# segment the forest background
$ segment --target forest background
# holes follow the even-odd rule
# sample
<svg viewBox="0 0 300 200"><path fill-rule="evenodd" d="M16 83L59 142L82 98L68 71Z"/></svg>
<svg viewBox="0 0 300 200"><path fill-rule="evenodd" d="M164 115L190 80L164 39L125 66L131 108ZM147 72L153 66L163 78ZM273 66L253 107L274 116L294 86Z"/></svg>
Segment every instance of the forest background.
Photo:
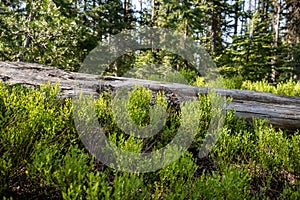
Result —
<svg viewBox="0 0 300 200"><path fill-rule="evenodd" d="M182 0L154 0L150 1L140 0L133 1L129 0L42 0L38 1L2 0L0 4L0 61L24 61L57 66L65 70L77 71L80 65L89 52L110 35L119 33L125 29L134 29L138 30L146 26L150 27L163 28L179 31L185 35L191 37L209 52L213 58L221 74L228 78L236 80L246 80L255 81L264 79L272 83L277 83L291 78L299 80L300 64L300 2L296 0ZM192 71L192 67L178 56L159 51L145 50L138 53L132 52L113 62L111 72L117 75L137 65L152 62L166 63L177 69L182 70Z"/></svg>

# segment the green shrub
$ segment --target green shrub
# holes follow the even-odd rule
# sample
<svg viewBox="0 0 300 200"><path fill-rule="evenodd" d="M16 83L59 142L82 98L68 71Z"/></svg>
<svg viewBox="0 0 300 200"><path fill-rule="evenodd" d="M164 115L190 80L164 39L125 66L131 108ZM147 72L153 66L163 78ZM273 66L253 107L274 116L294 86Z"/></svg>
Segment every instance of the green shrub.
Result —
<svg viewBox="0 0 300 200"><path fill-rule="evenodd" d="M59 191L64 199L81 199L83 196L84 186L86 183L86 178L93 168L93 164L89 164L89 158L88 154L83 151L79 149L77 145L71 145L66 152L62 152L62 146L58 145L53 145L45 149L43 146L39 147L43 149L36 148L36 152L34 152L33 162L29 167L28 175L34 175L39 178L40 184L43 184L47 187L54 188Z"/></svg>
<svg viewBox="0 0 300 200"><path fill-rule="evenodd" d="M154 182L154 191L151 198L158 199L162 198L169 199L191 199L194 190L198 190L194 186L195 175L197 168L191 153L185 153L182 157L170 165L158 171L159 181Z"/></svg>
<svg viewBox="0 0 300 200"><path fill-rule="evenodd" d="M287 80L289 81L283 82L279 82L278 84L274 85L269 84L268 81L264 80L255 82L247 81L243 82L241 89L249 90L253 90L263 92L268 92L281 95L296 96L300 96L300 83L299 81L295 81L292 79Z"/></svg>
<svg viewBox="0 0 300 200"><path fill-rule="evenodd" d="M116 172L114 178L113 185L113 189L114 191L112 197L114 199L119 199L117 200L124 199L128 200L133 199L142 199L148 196L149 199L150 194L147 194L147 189L144 185L144 182L143 175L123 172Z"/></svg>
<svg viewBox="0 0 300 200"><path fill-rule="evenodd" d="M297 82L292 79L289 79L288 81L284 83L285 82L281 82L277 84L277 89L276 94L286 95L293 96L300 96L300 81L297 81Z"/></svg>
<svg viewBox="0 0 300 200"><path fill-rule="evenodd" d="M197 86L206 87L218 87L234 89L252 90L261 92L265 92L282 95L293 96L300 96L300 81L296 81L292 79L290 79L284 82L282 82L271 84L266 80L263 80L254 82L247 80L244 81L242 77L240 76L235 76L230 78L220 77L219 77L215 80L211 80L209 81L204 78L206 77L200 77L198 76L193 83L193 85Z"/></svg>
<svg viewBox="0 0 300 200"><path fill-rule="evenodd" d="M200 119L199 126L193 143L187 151L175 162L157 171L143 174L139 173L120 172L105 166L94 158L85 148L77 135L72 116L72 105L70 99L59 100L59 88L48 84L35 88L26 88L20 85L10 86L0 83L0 90L0 198L28 199L32 197L60 199L212 199L284 198L298 199L299 195L300 149L300 136L298 131L289 135L283 130L277 130L262 120L255 119L249 123L242 119L237 118L233 110L227 112L224 126L217 129L220 135L216 144L208 156L202 159L197 157L213 117L217 117L218 121L223 121L220 117L221 109L220 105L221 99L213 94L206 96L199 96L199 101L177 110L167 103L163 92L158 92L154 98L151 90L140 87L134 87L125 99L111 97L123 97L108 92L101 94L98 99L93 100L101 126L110 140L120 149L133 152L151 152L166 146L174 137L181 126L187 135L195 133L189 132L189 125ZM266 82L256 83L249 83L248 87L253 89L297 95L297 83L291 82L270 86ZM138 132L145 127L151 124L158 129L153 129L157 134L147 138L141 138L126 134L126 125L133 132ZM126 169L135 163L130 158L120 157L119 162L127 161ZM168 148L166 155L172 157L177 156L177 149ZM162 127L157 123L161 116L167 117ZM187 109L197 109L197 115L188 115ZM118 120L125 123L122 127ZM155 101L158 107L152 106ZM196 80L202 82L201 77Z"/></svg>
<svg viewBox="0 0 300 200"><path fill-rule="evenodd" d="M193 85L197 86L206 87L215 87L213 86L217 85L217 87L223 88L240 89L242 86L243 82L243 78L240 76L236 76L229 78L222 77L220 76L219 78L218 76L216 80L207 81L204 77L199 77L201 76L197 77L193 83Z"/></svg>
<svg viewBox="0 0 300 200"><path fill-rule="evenodd" d="M4 194L10 190L15 190L19 187L18 184L23 184L27 181L31 182L31 176L25 178L25 173L27 166L32 160L32 155L37 145L43 143L43 148L47 149L47 144L53 142L69 131L68 127L70 115L70 101L62 102L57 99L59 91L58 85L52 86L48 84L41 86L38 88L26 88L20 85L10 86L0 83L0 87L1 111L1 121L0 125L1 129L0 145L1 165L0 169L2 175L0 181L1 189ZM24 177L22 182L16 184L15 181L21 178L19 177ZM35 183L30 183L30 187L36 187L31 185Z"/></svg>
<svg viewBox="0 0 300 200"><path fill-rule="evenodd" d="M264 80L255 82L247 81L243 82L242 87L241 85L241 89L248 90L253 90L257 91L264 92L276 93L276 89L275 86L270 85L267 80Z"/></svg>
<svg viewBox="0 0 300 200"><path fill-rule="evenodd" d="M229 167L220 172L216 172L211 175L209 175L204 172L201 177L197 180L196 185L197 190L193 194L193 199L248 199L250 195L250 185L251 179L249 175L246 170L241 169L234 167Z"/></svg>

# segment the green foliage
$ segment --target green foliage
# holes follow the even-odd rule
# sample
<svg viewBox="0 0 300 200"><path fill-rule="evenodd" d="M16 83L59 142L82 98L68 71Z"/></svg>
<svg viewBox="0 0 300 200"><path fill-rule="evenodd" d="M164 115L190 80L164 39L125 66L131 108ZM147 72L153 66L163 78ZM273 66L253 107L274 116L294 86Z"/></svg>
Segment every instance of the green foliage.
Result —
<svg viewBox="0 0 300 200"><path fill-rule="evenodd" d="M65 154L65 156L61 150L62 146L57 145L53 145L47 148L41 145L35 149L37 150L33 154L33 161L31 165L29 165L28 175L35 175L36 179L37 177L41 180L36 180L37 182L39 181L47 187L54 188L59 191L61 191L61 194L64 199L77 199L82 198L83 191L85 182L89 172L91 172L93 167L88 163L89 155L82 150L78 149L78 146L71 145Z"/></svg>
<svg viewBox="0 0 300 200"><path fill-rule="evenodd" d="M292 96L300 96L300 83L299 81L295 81L291 79L287 80L289 81L284 82L280 82L276 85L272 85L268 83L269 82L265 80L259 81L254 82L248 81L243 82L241 89L252 90L263 92L268 92L276 94Z"/></svg>
<svg viewBox="0 0 300 200"><path fill-rule="evenodd" d="M197 168L197 167L192 157L192 153L185 153L181 158L170 165L164 168L158 172L160 178L159 182L154 183L155 187L154 188L155 190L152 196L155 199L159 198L172 199L187 199L191 198L193 191L197 188L194 188L194 178Z"/></svg>
<svg viewBox="0 0 300 200"><path fill-rule="evenodd" d="M128 71L125 73L118 72L123 76L143 79L159 81L172 82L178 83L189 84L194 83L195 79L199 73L180 56L168 51L163 49L157 50L142 50L134 55L134 60L130 60L132 65L133 66L127 67L123 64L119 71L120 71L124 68Z"/></svg>
<svg viewBox="0 0 300 200"><path fill-rule="evenodd" d="M238 89L240 89L243 83L243 77L241 76L234 76L230 78L225 78L223 79L223 83L225 88Z"/></svg>
<svg viewBox="0 0 300 200"><path fill-rule="evenodd" d="M289 80L278 82L277 84L273 84L268 81L265 79L258 81L242 80L244 79L240 76L235 76L230 78L226 78L221 76L219 77L214 81L206 81L205 77L200 77L199 75L193 83L193 85L203 87L214 87L215 85L219 85L223 88L239 89L248 90L252 90L261 92L265 92L282 95L293 96L299 96L300 94L300 82L295 80L294 81L291 77Z"/></svg>
<svg viewBox="0 0 300 200"><path fill-rule="evenodd" d="M7 61L17 61L36 62L59 67L66 70L76 71L88 53L104 40L109 39L111 35L117 34L126 29L134 29L138 30L142 27L146 26L158 28L165 28L182 33L183 37L191 37L208 51L225 77L242 76L246 79L256 81L264 78L272 82L278 82L299 76L299 41L298 18L292 16L300 16L297 2L280 2L266 1L266 3L256 1L249 7L246 1L225 1L221 0L207 1L185 0L181 1L171 0L156 0L151 3L140 0L135 2L116 0L105 1L53 0L41 0L37 2L25 0L0 1L0 60ZM170 56L169 52L167 58L161 58L167 53L153 47L138 55L132 52L122 56L112 63L108 74L121 76L130 69L141 64L158 63L174 67L179 71L190 69L189 64L177 55ZM190 84L196 77L184 76Z"/></svg>
<svg viewBox="0 0 300 200"><path fill-rule="evenodd" d="M144 185L144 179L143 175L136 174L122 173L115 173L114 182L114 189L113 198L118 200L123 199L129 199L127 200L134 199L142 199L146 197L147 195L149 199L149 194L146 193L146 188Z"/></svg>
<svg viewBox="0 0 300 200"><path fill-rule="evenodd" d="M216 85L223 88L240 89L241 89L243 82L243 78L240 76L235 76L230 78L226 78L222 76L217 77L217 79L213 81L209 81L207 82L204 77L200 77L200 76L195 79L195 80L192 84L196 86L205 87L214 87L214 85Z"/></svg>
<svg viewBox="0 0 300 200"><path fill-rule="evenodd" d="M0 41L0 45L2 54L0 58L1 60L34 62L44 64L56 66L66 70L77 70L85 55L89 49L82 49L82 51L78 51L78 46L81 46L81 42L86 41L86 38L79 38L77 35L88 30L81 26L78 19L72 19L62 16L59 10L52 0L44 0L42 1L34 2L26 1L27 16L19 11L18 18L14 17L14 14L9 12L5 18L5 27L0 27L4 33L4 37ZM88 35L84 37L89 37Z"/></svg>
<svg viewBox="0 0 300 200"><path fill-rule="evenodd" d="M249 187L251 179L247 171L236 167L227 167L221 173L216 172L211 175L204 174L203 172L202 176L196 181L198 192L193 194L193 199L245 199L249 198L250 192L250 187Z"/></svg>
<svg viewBox="0 0 300 200"><path fill-rule="evenodd" d="M44 148L49 144L61 139L62 145L68 141L64 141L66 136L74 130L69 126L71 113L70 108L70 100L63 103L58 100L57 97L59 90L57 84L56 86L44 85L37 89L32 89L21 86L8 86L1 83L0 88L0 98L2 101L1 110L1 138L0 142L1 146L0 150L1 158L1 172L3 176L1 176L1 189L6 190L13 187L14 181L20 177L24 177L26 170L28 164L32 162L36 150L41 144ZM73 139L74 141L75 137L70 135L68 140ZM32 177L28 177L29 181ZM21 182L20 184L25 184Z"/></svg>
<svg viewBox="0 0 300 200"><path fill-rule="evenodd" d="M20 85L12 86L1 84L0 89L1 130L0 145L0 189L1 197L21 199L37 196L44 198L67 199L203 199L227 199L270 198L274 196L285 198L297 198L299 194L299 179L297 175L300 169L299 160L299 153L300 138L298 132L288 136L284 130L276 130L262 120L253 120L250 124L242 119L237 118L233 110L227 113L224 127L220 130L220 137L207 158L200 160L197 156L213 115L220 111L212 106L212 96L200 96L199 107L200 124L194 142L186 152L175 162L155 172L143 174L116 171L108 167L104 167L88 153L80 141L76 133L71 114L72 109L70 100L62 101L58 99L59 90L57 86L44 85L38 88L26 88ZM117 107L112 107L115 102L111 93L103 93L99 98L94 100L99 122L109 138L120 149L133 152L147 152L162 148L172 140L181 125L193 123L195 116L187 116L179 111L174 111L167 102L163 92L159 92L153 97L151 91L142 87L136 87L130 91L127 99L123 99ZM121 105L127 105L127 111L128 115L138 127L147 126L151 118L155 119L161 115L158 111L151 113L154 108L152 101L156 102L167 112L165 124L158 134L144 139L126 135L117 122L117 117L114 109L119 109ZM117 162L126 160L129 168L133 161L128 158L122 158ZM202 162L207 159L212 163Z"/></svg>
<svg viewBox="0 0 300 200"><path fill-rule="evenodd" d="M19 61L32 62L56 66L69 71L77 71L84 58L98 43L105 36L109 33L112 34L118 33L123 28L127 26L122 20L121 13L123 13L122 4L118 1L111 1L103 5L88 11L89 4L85 2L84 8L79 8L71 2L52 0L43 0L38 2L26 1L20 1L16 2L18 9L13 9L10 5L6 5L0 2L1 12L0 22L1 22L0 30L1 34L0 41L0 60L9 61ZM86 21L91 18L93 27ZM105 14L109 10L112 14Z"/></svg>
<svg viewBox="0 0 300 200"><path fill-rule="evenodd" d="M70 99L58 100L59 88L48 84L35 88L27 88L20 85L9 86L0 82L0 198L9 199L150 199L278 199L299 199L300 143L299 132L291 133L275 129L262 120L246 121L235 116L234 110L227 112L224 127L219 130L220 136L210 155L203 159L197 157L200 148L213 116L219 113L220 109L214 109L212 96L200 96L197 104L192 105L200 110L196 116L183 114L184 109L179 109L167 102L163 92L158 92L155 96L149 89L134 87L125 99L118 99L123 93L116 94L104 93L94 101L99 123L110 140L123 150L135 152L151 152L166 146L176 135L180 126L192 124L199 116L201 120L193 143L180 159L160 170L146 174L119 172L100 163L85 149L76 132L72 116L72 107ZM12 1L0 1L0 60L35 62L59 67L65 70L77 71L85 56L99 43L127 28L138 29L144 25L170 29L182 33L184 37L191 36L212 55L223 77L211 82L204 77L200 77L191 64L178 55L163 49L144 49L137 52L128 52L111 63L105 74L122 76L129 75L138 78L182 83L208 87L221 87L239 89L246 89L285 95L300 96L300 83L290 78L299 78L299 31L297 27L299 13L296 1L289 1L285 6L269 1L255 1L254 10L246 10L245 1L195 1L155 0L153 5L144 7L139 10L118 0L100 1L41 0L41 1L16 0ZM151 133L158 133L148 138L141 138L126 134L129 130L134 134L151 124L154 128ZM162 116L166 117L162 128L158 123ZM121 158L121 162L127 159L129 168L133 161L128 158ZM276 16L279 5L284 10ZM176 154L175 149L171 149L172 156ZM154 102L160 106L155 107Z"/></svg>
<svg viewBox="0 0 300 200"><path fill-rule="evenodd" d="M263 14L257 11L253 15L251 20L247 26L248 31L244 34L237 37L233 38L232 47L227 49L228 57L230 57L231 62L229 62L221 68L221 72L228 76L232 76L232 72L235 75L239 75L249 80L261 80L262 78L271 77L271 72L272 66L271 62L274 48L271 47L272 41L272 32L268 28L270 22L265 18L264 18Z"/></svg>
<svg viewBox="0 0 300 200"><path fill-rule="evenodd" d="M275 91L275 87L270 85L267 80L263 80L261 81L253 82L249 81L245 81L242 85L241 89L249 90L253 90L257 91L274 93Z"/></svg>
<svg viewBox="0 0 300 200"><path fill-rule="evenodd" d="M152 97L152 93L151 90L146 90L146 89L142 87L142 88L134 90L132 93L129 93L129 105L128 109L129 109L130 116L135 122L137 124L141 126L143 125L150 120L149 117L150 105Z"/></svg>

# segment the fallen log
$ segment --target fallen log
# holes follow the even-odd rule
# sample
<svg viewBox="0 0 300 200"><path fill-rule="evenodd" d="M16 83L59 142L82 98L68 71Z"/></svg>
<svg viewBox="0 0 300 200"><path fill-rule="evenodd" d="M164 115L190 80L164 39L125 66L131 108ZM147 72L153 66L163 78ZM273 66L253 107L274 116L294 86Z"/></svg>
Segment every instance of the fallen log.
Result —
<svg viewBox="0 0 300 200"><path fill-rule="evenodd" d="M153 81L119 77L102 77L98 75L87 74L63 71L57 68L32 63L14 62L0 62L0 81L7 82L11 85L20 84L27 86L37 86L41 84L49 82L53 84L58 82L61 89L61 97L64 98L72 97L77 94L79 89L84 94L96 96L107 88L114 90L124 87L131 87L137 84L142 85L154 91L162 90L174 93L176 96L176 101L180 102L187 99L197 98L198 94L208 94L208 88L192 86L183 84L162 82ZM267 93L244 90L227 89L219 88L215 88L216 93L226 97L231 97L232 101L226 109L234 108L238 117L243 117L249 120L253 118L265 118L276 127L295 130L300 128L300 97L295 97L278 95Z"/></svg>

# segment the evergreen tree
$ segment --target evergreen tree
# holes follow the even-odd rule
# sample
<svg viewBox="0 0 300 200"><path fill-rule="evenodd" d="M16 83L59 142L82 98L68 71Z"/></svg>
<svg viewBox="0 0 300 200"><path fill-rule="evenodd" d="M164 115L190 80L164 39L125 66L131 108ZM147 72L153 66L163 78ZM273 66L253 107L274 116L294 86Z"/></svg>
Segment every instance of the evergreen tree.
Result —
<svg viewBox="0 0 300 200"><path fill-rule="evenodd" d="M64 69L71 70L78 69L85 56L102 41L126 29L138 29L144 26L149 26L174 30L182 33L187 37L192 37L211 54L222 73L227 76L243 75L247 79L256 80L264 78L274 82L298 76L299 71L300 3L296 0L179 0L153 0L149 1L139 0L140 9L136 10L132 4L132 0L46 0L35 1L27 0L2 0L0 4L0 60L35 62L51 65L59 66ZM179 70L192 70L192 66L180 57L169 52L153 49L141 50L141 54L129 53L112 64L111 69L112 73L119 75L134 66L134 61L138 64L150 60L148 56L153 56L153 62L164 64Z"/></svg>
<svg viewBox="0 0 300 200"><path fill-rule="evenodd" d="M232 44L232 49L227 49L227 53L231 60L229 64L223 66L223 73L232 73L243 76L245 79L254 80L260 80L265 78L269 78L271 74L271 61L273 53L273 49L271 45L272 41L272 33L269 29L269 25L268 20L265 20L263 15L259 11L253 14L252 20L248 25L248 30L245 35L241 35L235 38Z"/></svg>

